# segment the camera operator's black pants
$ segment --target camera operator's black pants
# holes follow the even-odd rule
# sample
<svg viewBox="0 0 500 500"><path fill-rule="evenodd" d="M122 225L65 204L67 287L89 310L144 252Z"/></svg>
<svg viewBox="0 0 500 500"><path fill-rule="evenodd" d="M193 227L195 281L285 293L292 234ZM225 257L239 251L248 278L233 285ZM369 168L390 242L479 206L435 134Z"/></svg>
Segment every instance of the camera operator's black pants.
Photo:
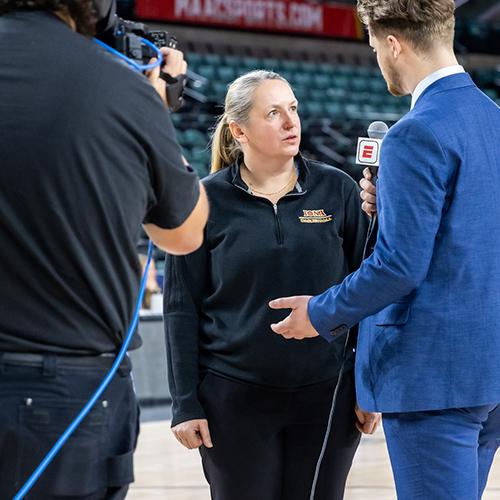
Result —
<svg viewBox="0 0 500 500"><path fill-rule="evenodd" d="M336 380L288 392L275 391L231 380L209 373L200 384L199 396L207 416L214 447L210 449L204 447L200 449L205 475L209 483L213 500L308 500L318 457L322 446ZM339 500L343 498L346 480L356 450L360 440L360 435L355 426L355 393L352 369L345 374L338 395L332 430L321 468L315 500Z"/></svg>
<svg viewBox="0 0 500 500"><path fill-rule="evenodd" d="M50 449L90 398L102 381L112 364L113 358L100 356L90 357L7 353L0 353L0 500L13 498ZM26 497L31 500L72 499L98 500L107 499L119 500L125 498L129 483L133 481L133 456L138 434L138 410L130 374L131 364L126 356L117 373L97 403L59 452Z"/></svg>

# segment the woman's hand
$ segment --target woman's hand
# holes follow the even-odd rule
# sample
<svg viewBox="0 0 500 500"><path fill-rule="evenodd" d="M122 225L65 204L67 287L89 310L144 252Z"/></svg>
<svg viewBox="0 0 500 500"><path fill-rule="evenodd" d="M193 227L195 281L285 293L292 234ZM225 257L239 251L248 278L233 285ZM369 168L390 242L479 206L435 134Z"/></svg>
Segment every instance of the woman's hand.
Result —
<svg viewBox="0 0 500 500"><path fill-rule="evenodd" d="M183 422L173 427L172 431L177 440L184 446L189 449L193 449L198 448L202 445L208 448L212 448L213 446L211 439L207 419L199 419L197 420L191 420Z"/></svg>

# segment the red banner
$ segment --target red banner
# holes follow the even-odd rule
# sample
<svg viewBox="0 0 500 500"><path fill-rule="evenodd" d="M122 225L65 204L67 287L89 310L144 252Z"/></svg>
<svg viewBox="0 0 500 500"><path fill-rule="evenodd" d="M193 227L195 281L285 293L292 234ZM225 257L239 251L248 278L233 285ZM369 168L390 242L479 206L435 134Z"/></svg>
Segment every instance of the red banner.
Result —
<svg viewBox="0 0 500 500"><path fill-rule="evenodd" d="M253 30L261 30L277 32L299 33L329 37L354 38L358 39L362 37L362 30L354 7L343 5L324 5L303 0L136 0L136 14L139 18L158 21L178 22L208 26L213 26Z"/></svg>

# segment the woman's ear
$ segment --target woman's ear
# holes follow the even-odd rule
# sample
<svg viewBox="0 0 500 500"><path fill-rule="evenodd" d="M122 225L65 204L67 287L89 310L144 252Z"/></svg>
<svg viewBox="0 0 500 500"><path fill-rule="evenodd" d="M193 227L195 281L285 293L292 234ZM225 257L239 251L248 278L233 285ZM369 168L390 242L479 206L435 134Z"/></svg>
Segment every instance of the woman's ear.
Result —
<svg viewBox="0 0 500 500"><path fill-rule="evenodd" d="M229 122L229 129L234 139L240 143L241 144L245 144L249 141L242 127L239 126L234 120Z"/></svg>

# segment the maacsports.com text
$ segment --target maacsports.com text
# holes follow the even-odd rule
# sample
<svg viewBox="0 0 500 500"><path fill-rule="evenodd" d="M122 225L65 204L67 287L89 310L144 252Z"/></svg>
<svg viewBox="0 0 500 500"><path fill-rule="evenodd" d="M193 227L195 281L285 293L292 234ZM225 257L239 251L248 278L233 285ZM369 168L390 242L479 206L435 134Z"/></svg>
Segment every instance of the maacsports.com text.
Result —
<svg viewBox="0 0 500 500"><path fill-rule="evenodd" d="M314 5L297 2L290 2L275 0L175 0L175 16L179 18L187 18L192 19L197 18L213 22L230 22L248 26L271 25L284 28L292 29L323 30L323 7L319 5Z"/></svg>

